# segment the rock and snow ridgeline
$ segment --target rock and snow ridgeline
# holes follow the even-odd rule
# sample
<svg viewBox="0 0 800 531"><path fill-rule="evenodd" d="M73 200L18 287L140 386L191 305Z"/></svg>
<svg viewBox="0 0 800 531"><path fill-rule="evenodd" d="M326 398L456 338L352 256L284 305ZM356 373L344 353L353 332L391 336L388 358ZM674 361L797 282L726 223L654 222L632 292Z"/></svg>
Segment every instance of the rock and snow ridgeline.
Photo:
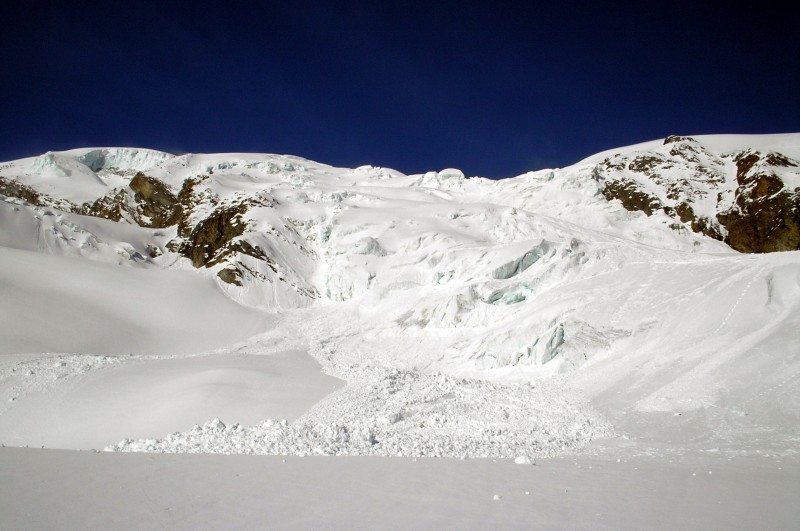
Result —
<svg viewBox="0 0 800 531"><path fill-rule="evenodd" d="M620 153L605 158L597 165L597 177L604 182L603 194L610 200L619 199L627 209L642 211L649 215L660 210L692 230L726 242L734 249L743 252L766 252L800 250L800 160L776 151L754 147L724 152L714 152L692 137L671 136L665 139L663 145L648 150Z"/></svg>

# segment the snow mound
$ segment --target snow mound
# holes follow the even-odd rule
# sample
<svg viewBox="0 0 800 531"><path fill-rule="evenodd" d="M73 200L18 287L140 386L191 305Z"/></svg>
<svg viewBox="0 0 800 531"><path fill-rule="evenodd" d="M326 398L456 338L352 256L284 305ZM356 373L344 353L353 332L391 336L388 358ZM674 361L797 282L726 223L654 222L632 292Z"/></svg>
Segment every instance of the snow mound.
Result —
<svg viewBox="0 0 800 531"><path fill-rule="evenodd" d="M608 436L611 432L607 426L595 420L586 406L568 398L554 381L533 386L458 379L441 374L422 374L411 371L392 370L376 372L369 377L349 382L347 387L328 397L295 423L270 419L257 426L226 425L217 419L186 432L172 434L160 439L126 440L105 449L109 451L140 451L170 453L206 453L292 455L356 455L466 457L546 457L578 449L597 437Z"/></svg>

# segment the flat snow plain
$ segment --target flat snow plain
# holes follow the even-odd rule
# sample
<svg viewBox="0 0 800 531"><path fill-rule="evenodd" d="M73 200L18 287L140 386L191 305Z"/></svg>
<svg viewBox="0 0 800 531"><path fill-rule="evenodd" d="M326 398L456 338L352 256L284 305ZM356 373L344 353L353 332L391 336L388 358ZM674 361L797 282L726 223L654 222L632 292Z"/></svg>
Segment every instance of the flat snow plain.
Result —
<svg viewBox="0 0 800 531"><path fill-rule="evenodd" d="M114 454L31 449L0 448L0 512L4 529L532 529L796 529L800 511L797 503L800 473L796 464L759 458L683 460L652 459L556 458L541 460L534 466L519 466L509 460L412 458Z"/></svg>

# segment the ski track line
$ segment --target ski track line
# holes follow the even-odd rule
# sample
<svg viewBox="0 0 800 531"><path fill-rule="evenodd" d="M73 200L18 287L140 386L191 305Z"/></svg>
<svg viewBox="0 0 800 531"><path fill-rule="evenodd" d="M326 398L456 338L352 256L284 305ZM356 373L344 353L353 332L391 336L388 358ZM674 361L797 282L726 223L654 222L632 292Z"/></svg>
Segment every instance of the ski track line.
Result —
<svg viewBox="0 0 800 531"><path fill-rule="evenodd" d="M727 323L741 302L755 281L762 276L767 266L761 266L756 273L745 286L737 299L730 309L725 317L718 327L713 331L711 335L715 335L726 326Z"/></svg>
<svg viewBox="0 0 800 531"><path fill-rule="evenodd" d="M791 387L799 382L798 377L800 377L800 370L798 370L793 373L778 383L767 389L766 389L759 393L740 403L739 406L745 406L753 402L758 399L762 399L767 396L775 393L785 386Z"/></svg>
<svg viewBox="0 0 800 531"><path fill-rule="evenodd" d="M765 265L760 267L743 289L723 320L713 332L699 343L698 346L705 344L714 335L724 328L735 311L756 280L762 276L767 266ZM738 408L744 408L757 400L762 400L766 397L775 393L785 386L799 383L800 371L799 369L776 384L747 399L734 405ZM733 413L741 416L747 413L734 409L721 406L714 404L709 404L713 407Z"/></svg>
<svg viewBox="0 0 800 531"><path fill-rule="evenodd" d="M735 409L714 404L708 404L712 407L733 413L740 417L748 414L744 409L757 400L761 401L766 397L775 393L785 386L790 387L800 382L800 370L798 370L771 387L764 390L733 406L743 409Z"/></svg>

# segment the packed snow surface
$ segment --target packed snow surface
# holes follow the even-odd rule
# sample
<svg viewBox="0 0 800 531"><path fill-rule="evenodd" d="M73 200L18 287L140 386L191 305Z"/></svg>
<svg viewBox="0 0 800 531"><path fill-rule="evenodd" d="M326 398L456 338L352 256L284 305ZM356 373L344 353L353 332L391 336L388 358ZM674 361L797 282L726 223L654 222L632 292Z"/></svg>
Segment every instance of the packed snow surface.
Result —
<svg viewBox="0 0 800 531"><path fill-rule="evenodd" d="M20 386L11 389L16 407L10 408L8 402L0 405L4 420L0 427L0 439L8 444L79 449L103 447L110 440L131 437L157 437L176 430L189 430L195 423L204 423L208 415L223 415L246 424L259 424L267 417L294 420L320 399L338 387L341 381L321 373L315 361L302 353L288 352L268 356L228 354L223 356L123 357L61 355L28 362L15 369L26 371ZM44 379L49 380L49 387L34 387L34 382L41 386Z"/></svg>
<svg viewBox="0 0 800 531"><path fill-rule="evenodd" d="M0 165L0 174L45 195L39 206L0 196L0 335L0 397L0 443L24 417L26 444L75 448L81 431L92 432L88 447L127 451L533 458L633 444L638 452L711 451L729 454L796 455L800 442L800 251L747 256L675 222L665 214L630 212L602 196L597 163L611 155L659 149L662 140L605 153L566 168L533 172L501 181L467 177L453 169L408 176L381 167L337 168L291 156L248 154L170 154L132 148L96 148L53 153ZM238 224L230 240L191 261L174 250L188 240L173 227L158 229L84 216L64 207L115 196L140 171L189 196L182 224L200 228L235 211ZM257 390L271 384L254 362L244 373L234 370L239 356L271 358L309 353L324 373L347 382L328 395L311 393L294 414L275 407L279 395ZM694 137L714 161L740 149L762 149L800 158L800 135ZM224 384L253 391L264 408L262 417L236 410L236 402L249 399L234 392L216 409L195 399ZM140 386L158 363L186 367L184 380L160 374L147 385L182 391L168 396ZM156 402L171 411L163 433L140 432ZM113 404L133 415L103 427L102 416L116 415ZM720 178L736 179L732 164L719 163ZM72 414L69 403L87 406L93 415ZM183 421L207 413L193 428ZM136 392L152 398L140 404Z"/></svg>
<svg viewBox="0 0 800 531"><path fill-rule="evenodd" d="M584 529L613 531L618 529L793 530L800 519L800 467L786 460L747 458L701 460L562 458L538 460L535 466L514 464L513 460L411 458L164 455L76 452L34 449L0 448L0 516L3 526L12 529L424 529Z"/></svg>

